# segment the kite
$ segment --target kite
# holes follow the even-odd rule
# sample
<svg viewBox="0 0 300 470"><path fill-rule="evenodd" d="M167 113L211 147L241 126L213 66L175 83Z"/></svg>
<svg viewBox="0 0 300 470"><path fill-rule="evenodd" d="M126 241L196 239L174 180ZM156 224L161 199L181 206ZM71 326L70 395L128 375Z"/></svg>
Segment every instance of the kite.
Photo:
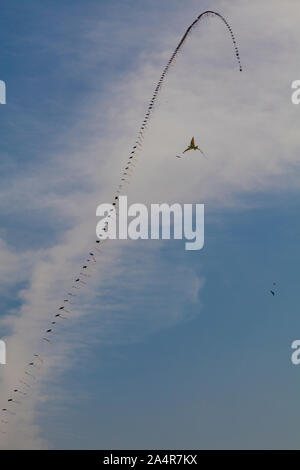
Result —
<svg viewBox="0 0 300 470"><path fill-rule="evenodd" d="M113 201L115 213L118 214L118 197L125 185L129 185L135 168L138 161L138 152L141 151L144 134L147 129L151 116L154 111L156 102L170 68L174 65L177 56L185 42L196 25L207 17L215 17L222 21L225 25L231 37L234 49L235 56L239 67L239 71L243 72L236 40L231 27L224 17L219 13L212 11L205 11L197 17L193 23L188 27L163 70L152 95L144 118L137 134L137 138L132 148L124 169L121 173L121 180L117 188ZM101 256L102 251L98 247L99 244L103 245L107 239L97 239L95 242L96 246L91 247L88 251L90 258L87 259L85 263L74 277L76 285L71 286L72 289L79 289L84 288L88 285L86 281L82 280L82 276L85 278L91 276L85 274L80 270L84 269L92 273L96 263L96 256ZM40 365L45 363L41 357L45 357L43 353L39 354L35 353L32 358L27 363L23 372L26 377L26 383L22 377L19 381L22 387L26 387L26 392L17 388L13 388L13 391L22 395L28 395L33 385L30 382L36 380L36 376L27 371L26 366L34 366L38 374L40 367L36 367L36 361L39 361ZM52 347L53 342L46 336L41 336L41 341L45 348ZM51 333L51 339L56 333L52 330L56 328L56 322L49 319L52 328L46 329L46 335ZM194 136L189 146L183 153L189 150L198 150L205 155L200 148L194 144ZM2 408L1 412L11 415L16 414L6 408ZM9 398L7 401L11 407L19 402ZM63 312L72 313L61 306L56 308ZM60 313L56 313L54 318L65 319ZM78 295L68 291L66 295L75 297ZM103 227L103 232L100 236L104 237L107 227ZM2 419L1 423L6 426L9 422ZM5 434L5 430L0 432ZM69 301L66 298L64 302ZM270 292L275 295L274 291ZM176 157L181 159L181 156Z"/></svg>
<svg viewBox="0 0 300 470"><path fill-rule="evenodd" d="M196 147L195 145L194 138L193 136L189 145L183 152L183 154L188 151L190 150L194 150L194 151L198 150L199 151L205 156L204 152L200 149L198 145ZM176 156L177 158L181 158L181 156Z"/></svg>
<svg viewBox="0 0 300 470"><path fill-rule="evenodd" d="M275 291L274 290L270 290L270 293L273 295L271 296L275 296ZM273 282L273 286L276 286L276 282Z"/></svg>
<svg viewBox="0 0 300 470"><path fill-rule="evenodd" d="M194 137L192 137L190 144L183 152L184 153L190 150L198 150L202 152L203 153L199 147L197 146L195 146Z"/></svg>

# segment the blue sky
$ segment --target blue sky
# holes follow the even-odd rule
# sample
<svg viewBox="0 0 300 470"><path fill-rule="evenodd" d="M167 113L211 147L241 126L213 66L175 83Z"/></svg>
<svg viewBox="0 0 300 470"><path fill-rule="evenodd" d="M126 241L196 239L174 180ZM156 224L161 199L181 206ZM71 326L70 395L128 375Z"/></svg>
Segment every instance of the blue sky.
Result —
<svg viewBox="0 0 300 470"><path fill-rule="evenodd" d="M298 288L299 270L299 187L298 124L300 108L291 104L291 82L298 78L298 22L292 0L285 3L284 12L280 2L189 1L134 1L1 2L1 75L7 86L7 104L1 107L1 216L0 244L1 312L0 337L8 340L8 364L0 369L1 401L5 400L24 367L24 361L38 346L38 339L95 234L97 204L110 200L158 77L186 27L206 8L216 9L227 18L237 36L244 68L243 75L238 72L226 30L216 19L199 25L167 78L145 139L138 170L127 193L132 202L198 202L206 204L205 245L200 252L185 252L183 242L126 242L111 244L98 268L98 276L82 299L77 317L61 333L55 350L48 350L46 369L28 402L11 421L6 448L299 448L299 370L290 362L292 340L299 338ZM190 158L179 162L173 157L193 134L210 157L208 162ZM276 298L268 293L276 281Z"/></svg>

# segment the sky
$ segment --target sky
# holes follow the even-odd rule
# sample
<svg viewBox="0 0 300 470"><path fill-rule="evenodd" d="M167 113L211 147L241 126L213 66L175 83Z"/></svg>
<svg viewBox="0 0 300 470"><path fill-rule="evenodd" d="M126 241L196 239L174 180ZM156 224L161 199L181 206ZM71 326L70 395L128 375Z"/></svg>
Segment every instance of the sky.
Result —
<svg viewBox="0 0 300 470"><path fill-rule="evenodd" d="M95 238L97 205L111 201L157 82L162 71L187 27L205 10L214 10L223 15L232 27L239 47L244 72L239 73L229 33L219 18L207 18L195 28L167 76L145 136L136 171L127 192L129 203L205 203L205 243L202 251L184 251L184 240L112 241L106 244L89 287L82 293L72 319L58 331L54 346L45 349L45 362L37 382L22 404L14 404L0 446L4 449L299 449L300 369L291 363L291 343L300 337L298 298L299 263L299 131L300 107L291 103L291 82L299 79L300 11L297 0L231 0L201 1L153 0L19 1L0 1L1 80L6 81L7 103L0 106L1 134L0 157L0 336L7 344L7 365L0 365L0 397L2 409L31 357L41 346L41 337ZM208 158L195 154L175 159L193 136ZM276 281L276 296L269 294Z"/></svg>

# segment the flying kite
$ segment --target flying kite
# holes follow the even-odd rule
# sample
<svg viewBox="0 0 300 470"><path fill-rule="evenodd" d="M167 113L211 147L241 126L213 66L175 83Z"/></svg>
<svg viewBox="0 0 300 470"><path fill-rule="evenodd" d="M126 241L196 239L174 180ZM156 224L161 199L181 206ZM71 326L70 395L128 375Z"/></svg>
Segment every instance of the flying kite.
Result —
<svg viewBox="0 0 300 470"><path fill-rule="evenodd" d="M182 152L183 154L188 151L191 150L195 150L195 151L197 150L201 152L203 156L205 156L204 152L200 149L198 145L196 146L195 147L194 137L192 137L191 141L188 147ZM180 155L176 155L177 158L181 158L181 156Z"/></svg>
<svg viewBox="0 0 300 470"><path fill-rule="evenodd" d="M204 155L203 151L200 149L198 145L196 146L195 147L194 137L192 137L190 144L183 152L184 153L190 150L198 150Z"/></svg>
<svg viewBox="0 0 300 470"><path fill-rule="evenodd" d="M275 296L275 291L274 290L270 290L270 293L273 295L271 296ZM273 282L273 286L276 286L276 282Z"/></svg>

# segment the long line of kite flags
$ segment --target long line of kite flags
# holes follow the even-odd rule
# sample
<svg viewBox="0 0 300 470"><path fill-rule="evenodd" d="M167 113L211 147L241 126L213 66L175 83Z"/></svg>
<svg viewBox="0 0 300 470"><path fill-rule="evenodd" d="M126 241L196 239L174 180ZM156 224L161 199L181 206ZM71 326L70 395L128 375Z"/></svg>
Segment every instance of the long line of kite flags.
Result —
<svg viewBox="0 0 300 470"><path fill-rule="evenodd" d="M138 153L142 148L143 137L154 109L155 103L166 76L174 62L178 53L194 27L203 19L210 16L219 18L226 26L230 34L233 44L240 72L242 68L236 40L231 27L223 16L213 11L205 11L196 18L196 19L187 29L163 70L150 101L143 121L125 167L121 174L121 179L117 188L112 205L118 215L118 203L119 195L124 187L129 184L138 160ZM52 345L55 338L57 324L67 321L72 315L72 311L70 305L74 305L80 289L86 288L89 279L93 273L97 262L97 258L101 255L101 248L106 240L101 238L106 234L100 232L100 239L95 240L95 244L89 251L84 263L80 268L77 275L74 277L74 281L62 302L59 306L56 313L53 314L50 320L49 327L42 333L41 338L43 345ZM9 423L8 418L9 415L15 415L23 400L30 394L38 375L44 364L44 353L39 352L34 354L25 367L22 376L18 379L18 384L12 391L0 413L1 434L7 434L6 427ZM107 227L103 227L103 232L107 231Z"/></svg>

